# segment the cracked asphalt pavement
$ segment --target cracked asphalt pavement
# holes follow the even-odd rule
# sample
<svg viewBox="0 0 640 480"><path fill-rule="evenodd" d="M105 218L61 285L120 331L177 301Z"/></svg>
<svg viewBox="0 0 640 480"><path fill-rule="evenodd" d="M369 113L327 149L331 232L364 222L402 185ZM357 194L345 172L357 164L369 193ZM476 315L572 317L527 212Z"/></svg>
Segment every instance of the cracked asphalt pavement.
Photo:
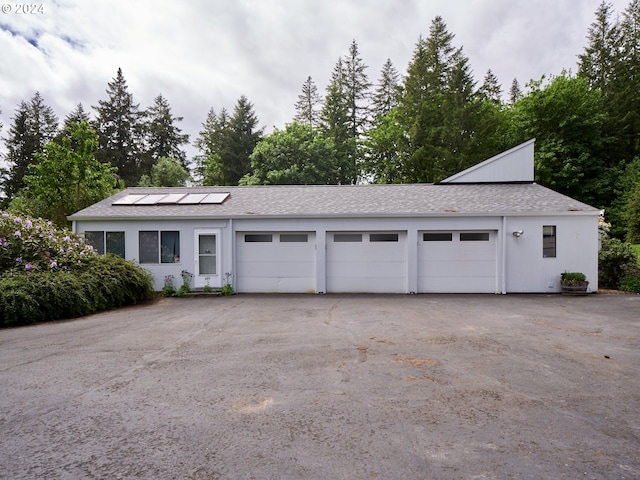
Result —
<svg viewBox="0 0 640 480"><path fill-rule="evenodd" d="M229 297L165 298L142 305L68 321L0 330L0 478L5 479L407 479L536 479L541 478L640 479L640 295L595 295L584 297L553 295L240 295Z"/></svg>

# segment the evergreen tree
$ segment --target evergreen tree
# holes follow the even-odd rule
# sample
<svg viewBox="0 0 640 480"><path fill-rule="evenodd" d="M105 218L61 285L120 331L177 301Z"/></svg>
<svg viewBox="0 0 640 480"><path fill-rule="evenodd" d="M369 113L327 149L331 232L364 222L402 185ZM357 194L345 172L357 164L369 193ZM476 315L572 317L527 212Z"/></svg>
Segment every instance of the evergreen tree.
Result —
<svg viewBox="0 0 640 480"><path fill-rule="evenodd" d="M223 184L222 175L219 166L221 162L221 158L228 142L226 138L229 132L228 126L229 120L229 116L225 108L221 110L219 116L212 107L209 111L195 144L200 153L196 157L196 175L204 185L216 185Z"/></svg>
<svg viewBox="0 0 640 480"><path fill-rule="evenodd" d="M6 202L10 201L24 186L23 178L28 172L29 165L37 162L36 154L42 152L46 144L55 138L58 128L58 120L52 108L46 105L40 93L36 92L29 102L22 101L19 105L13 118L13 123L9 129L9 135L5 142L7 150L6 158L7 168L2 171L2 184Z"/></svg>
<svg viewBox="0 0 640 480"><path fill-rule="evenodd" d="M583 54L579 55L578 70L578 76L588 79L591 88L600 89L606 96L609 92L610 86L617 65L620 60L621 40L619 23L612 23L613 8L610 3L603 1L596 11L596 19L589 28L587 37L588 43Z"/></svg>
<svg viewBox="0 0 640 480"><path fill-rule="evenodd" d="M387 114L390 110L398 105L400 90L400 78L399 74L393 65L390 59L387 59L382 68L379 80L374 93L372 101L372 112L375 120Z"/></svg>
<svg viewBox="0 0 640 480"><path fill-rule="evenodd" d="M323 102L318 92L317 87L313 81L311 76L309 76L302 86L302 93L298 96L298 100L295 105L296 113L294 120L301 123L308 125L314 128L319 126L320 114L317 107Z"/></svg>
<svg viewBox="0 0 640 480"><path fill-rule="evenodd" d="M509 103L512 105L516 103L522 96L522 91L519 84L518 80L514 77L509 93Z"/></svg>
<svg viewBox="0 0 640 480"><path fill-rule="evenodd" d="M492 102L497 105L501 103L502 90L497 78L490 68L484 78L484 81L478 92L483 100L487 100Z"/></svg>
<svg viewBox="0 0 640 480"><path fill-rule="evenodd" d="M88 113L84 109L82 103L78 103L75 109L66 116L64 120L64 124L63 128L64 132L68 132L71 127L84 122L90 123L90 117Z"/></svg>
<svg viewBox="0 0 640 480"><path fill-rule="evenodd" d="M141 159L143 136L142 114L139 110L139 104L134 103L133 96L129 91L121 69L119 67L116 77L109 83L107 88L108 100L99 100L99 105L92 107L98 112L94 127L99 137L99 146L96 156L99 161L110 163L118 169L118 174L124 181L126 185L137 185L141 175L150 173L150 164L145 172L141 167Z"/></svg>
<svg viewBox="0 0 640 480"><path fill-rule="evenodd" d="M183 168L188 169L185 152L180 147L188 142L189 135L181 133L181 129L175 125L178 122L182 121L184 117L174 117L171 112L171 108L168 102L161 94L154 98L154 104L145 111L145 150L142 171L150 170L157 163L160 158L167 157L173 158L179 161Z"/></svg>
<svg viewBox="0 0 640 480"><path fill-rule="evenodd" d="M343 80L344 90L349 121L349 129L352 138L357 139L364 130L367 124L368 118L368 109L367 100L369 96L369 89L371 85L366 74L367 67L360 56L357 43L354 39L349 48L348 54L345 56L343 64L344 69Z"/></svg>
<svg viewBox="0 0 640 480"><path fill-rule="evenodd" d="M358 175L355 157L355 141L350 132L350 120L347 99L344 82L344 70L341 58L339 59L332 73L331 82L327 88L327 92L321 113L321 130L324 136L332 140L336 150L336 158L337 184L352 184L356 182Z"/></svg>
<svg viewBox="0 0 640 480"><path fill-rule="evenodd" d="M204 129L197 140L196 145L201 152L199 172L204 185L237 185L243 176L250 173L251 163L250 156L262 135L262 129L257 129L258 121L253 109L253 106L245 96L241 96L236 103L232 117L228 117L225 110L218 116L211 110L204 125Z"/></svg>
<svg viewBox="0 0 640 480"><path fill-rule="evenodd" d="M640 151L640 0L632 0L623 13L620 25L622 46L621 53L621 61L617 62L614 76L615 80L613 98L607 100L610 104L610 117L621 121L618 127L622 129L618 136L621 149L620 155L629 161L639 155Z"/></svg>

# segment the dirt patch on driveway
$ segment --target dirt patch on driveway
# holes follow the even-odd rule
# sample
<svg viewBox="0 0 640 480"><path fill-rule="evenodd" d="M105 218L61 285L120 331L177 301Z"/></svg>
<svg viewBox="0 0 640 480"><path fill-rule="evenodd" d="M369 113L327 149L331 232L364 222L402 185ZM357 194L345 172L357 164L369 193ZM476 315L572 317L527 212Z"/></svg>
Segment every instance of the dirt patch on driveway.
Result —
<svg viewBox="0 0 640 480"><path fill-rule="evenodd" d="M288 479L615 478L640 478L640 296L593 295L579 298L556 295L352 295L240 295L233 297L171 299L69 321L0 331L0 478Z"/></svg>

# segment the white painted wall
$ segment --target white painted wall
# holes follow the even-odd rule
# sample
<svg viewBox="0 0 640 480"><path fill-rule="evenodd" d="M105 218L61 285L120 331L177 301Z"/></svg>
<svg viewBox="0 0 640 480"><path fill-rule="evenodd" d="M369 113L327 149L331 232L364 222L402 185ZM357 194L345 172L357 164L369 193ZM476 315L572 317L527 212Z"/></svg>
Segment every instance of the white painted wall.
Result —
<svg viewBox="0 0 640 480"><path fill-rule="evenodd" d="M597 215L577 215L548 218L534 217L443 217L421 218L368 218L346 219L327 218L307 219L285 219L183 220L108 221L76 222L76 232L87 230L125 231L126 257L130 260L138 260L138 230L179 230L181 234L181 260L179 264L142 265L156 277L155 289L162 290L165 275L175 275L177 288L181 283L180 272L184 269L194 273L194 232L198 229L220 229L221 235L219 266L220 275L214 286L223 284L225 272L234 275L237 269L236 244L236 232L295 231L315 232L315 292L327 293L327 232L340 231L384 231L403 232L406 243L405 249L406 261L403 267L405 274L404 293L418 293L418 252L419 232L437 230L490 230L496 232L496 293L521 292L560 292L559 279L562 272L570 270L585 273L593 291L597 290L597 258L598 244ZM557 258L542 258L542 225L557 225ZM525 233L518 239L511 234L518 229ZM233 285L235 280L231 275L230 279Z"/></svg>

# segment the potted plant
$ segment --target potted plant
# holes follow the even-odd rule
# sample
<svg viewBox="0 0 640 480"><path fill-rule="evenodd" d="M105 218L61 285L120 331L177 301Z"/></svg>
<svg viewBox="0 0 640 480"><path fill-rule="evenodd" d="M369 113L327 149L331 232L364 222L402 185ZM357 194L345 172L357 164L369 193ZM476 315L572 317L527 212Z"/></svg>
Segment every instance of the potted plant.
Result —
<svg viewBox="0 0 640 480"><path fill-rule="evenodd" d="M586 295L589 283L586 279L585 273L577 272L565 272L561 274L561 279L560 283L561 287L561 292L566 295Z"/></svg>

